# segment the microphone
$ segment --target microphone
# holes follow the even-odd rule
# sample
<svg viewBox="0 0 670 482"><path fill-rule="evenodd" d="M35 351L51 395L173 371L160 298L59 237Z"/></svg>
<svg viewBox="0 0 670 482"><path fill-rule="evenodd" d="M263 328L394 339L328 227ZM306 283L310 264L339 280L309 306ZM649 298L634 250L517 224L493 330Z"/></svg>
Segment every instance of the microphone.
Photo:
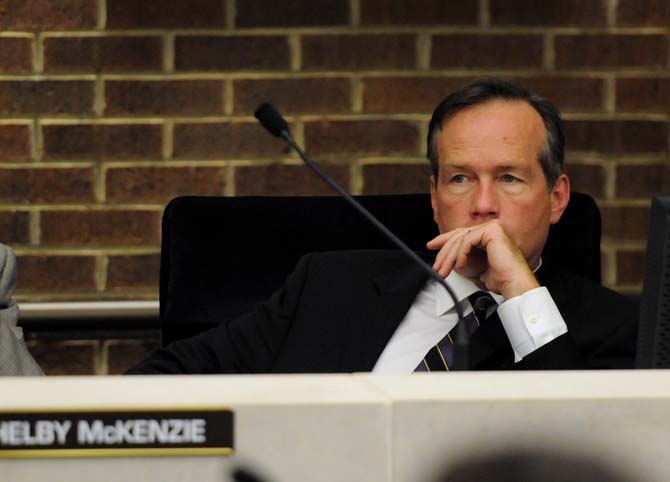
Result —
<svg viewBox="0 0 670 482"><path fill-rule="evenodd" d="M265 129L275 136L283 138L298 154L303 161L323 180L334 190L344 198L365 218L380 231L430 277L439 283L447 292L453 301L457 311L458 319L454 344L454 365L453 369L461 371L469 369L468 336L464 321L463 311L454 292L441 276L428 265L412 250L348 193L318 167L318 166L297 144L291 135L287 123L280 113L270 103L265 103L257 108L254 115Z"/></svg>

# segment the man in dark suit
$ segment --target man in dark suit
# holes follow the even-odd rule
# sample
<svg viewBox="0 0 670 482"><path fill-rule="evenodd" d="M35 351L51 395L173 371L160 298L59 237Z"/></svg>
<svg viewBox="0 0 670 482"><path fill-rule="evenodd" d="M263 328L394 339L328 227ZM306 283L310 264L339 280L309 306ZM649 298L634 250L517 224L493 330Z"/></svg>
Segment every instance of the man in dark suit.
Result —
<svg viewBox="0 0 670 482"><path fill-rule="evenodd" d="M551 224L558 222L569 201L571 183L563 171L564 130L557 110L549 103L513 82L484 78L450 95L436 108L428 130L428 157L431 163L430 191L434 217L441 234L426 244L437 253L432 267L449 282L466 312L474 312L473 292L487 292L494 302L480 312L470 344L473 369L508 369L619 368L632 366L636 311L626 299L596 284L567 273L540 257ZM353 371L410 372L416 369L450 369L449 334L457 322L455 305L438 284L430 281L398 252L366 252L323 253L305 257L280 291L249 314L153 354L130 373L349 372ZM426 355L437 350L440 367L430 366Z"/></svg>

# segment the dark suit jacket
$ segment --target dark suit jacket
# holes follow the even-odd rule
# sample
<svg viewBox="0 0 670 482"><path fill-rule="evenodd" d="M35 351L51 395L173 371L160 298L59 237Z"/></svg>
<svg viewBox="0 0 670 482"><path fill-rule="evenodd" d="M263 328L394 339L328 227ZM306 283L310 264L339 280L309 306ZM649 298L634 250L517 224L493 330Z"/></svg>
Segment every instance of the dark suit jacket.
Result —
<svg viewBox="0 0 670 482"><path fill-rule="evenodd" d="M250 313L187 340L181 340L152 354L128 373L314 373L370 371L426 280L426 275L397 251L346 251L305 255L288 279L284 287ZM568 333L559 337L515 364L510 344L500 322L483 324L470 339L470 358L472 367L477 370L524 369L628 368L633 366L637 315L634 305L622 296L599 285L574 275L556 270L546 262L538 274L539 281L548 288L568 326Z"/></svg>

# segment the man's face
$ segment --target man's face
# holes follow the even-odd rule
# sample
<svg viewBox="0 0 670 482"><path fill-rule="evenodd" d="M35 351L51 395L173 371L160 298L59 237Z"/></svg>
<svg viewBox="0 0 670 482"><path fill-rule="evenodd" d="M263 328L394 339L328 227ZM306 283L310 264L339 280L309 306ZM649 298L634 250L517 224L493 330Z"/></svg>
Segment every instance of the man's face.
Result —
<svg viewBox="0 0 670 482"><path fill-rule="evenodd" d="M439 160L439 179L431 178L431 198L435 221L442 233L461 227L472 226L498 218L509 237L519 246L531 268L536 267L547 237L549 226L559 220L569 198L569 181L565 175L561 176L550 193L538 157L545 144L545 128L540 116L527 102L494 100L462 110L445 122L436 137Z"/></svg>

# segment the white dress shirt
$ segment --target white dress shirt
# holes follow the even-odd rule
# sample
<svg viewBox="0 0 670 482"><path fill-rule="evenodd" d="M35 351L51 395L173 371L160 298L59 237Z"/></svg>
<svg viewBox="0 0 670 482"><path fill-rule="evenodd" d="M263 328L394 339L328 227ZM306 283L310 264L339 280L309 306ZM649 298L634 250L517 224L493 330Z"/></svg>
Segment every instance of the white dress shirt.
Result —
<svg viewBox="0 0 670 482"><path fill-rule="evenodd" d="M452 300L442 286L433 280L429 280L418 294L409 310L389 341L373 369L377 373L412 373L429 350L454 328L458 321L457 311ZM563 319L546 287L540 287L508 300L496 293L489 292L498 305L497 311L514 352L516 362L550 341L567 332L567 327ZM466 316L473 310L467 297L480 290L473 282L453 271L445 280L456 294Z"/></svg>

